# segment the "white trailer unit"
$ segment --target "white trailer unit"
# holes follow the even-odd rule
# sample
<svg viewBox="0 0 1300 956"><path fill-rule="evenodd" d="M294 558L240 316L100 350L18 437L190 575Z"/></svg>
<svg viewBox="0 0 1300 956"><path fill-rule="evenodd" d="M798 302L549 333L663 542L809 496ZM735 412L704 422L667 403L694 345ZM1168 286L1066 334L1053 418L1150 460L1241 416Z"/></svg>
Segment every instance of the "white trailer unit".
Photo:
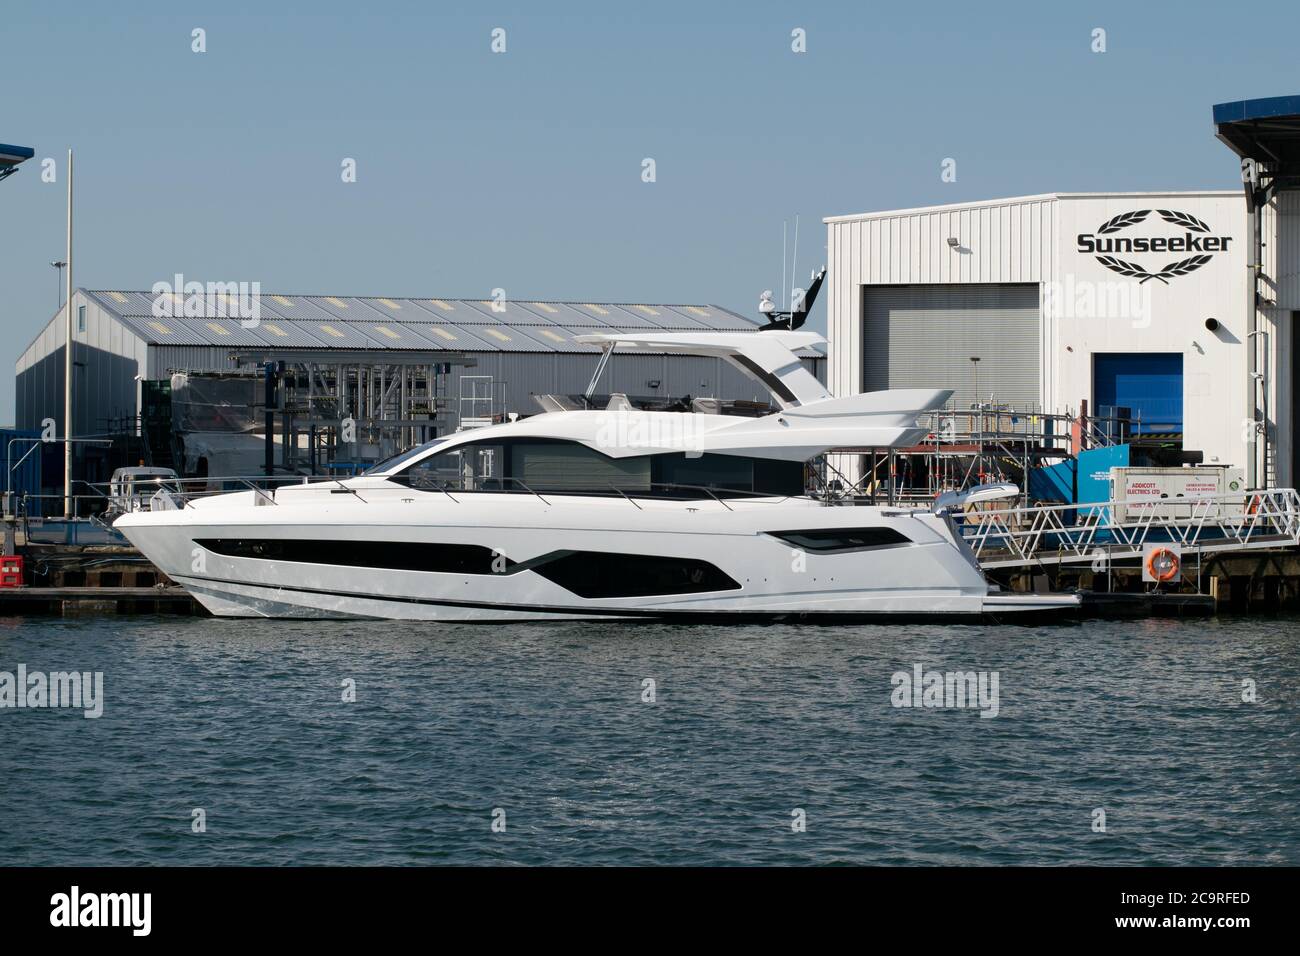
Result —
<svg viewBox="0 0 1300 956"><path fill-rule="evenodd" d="M1154 515L1157 519L1226 516L1243 513L1245 483L1243 470L1235 468L1195 467L1170 468L1148 467L1114 467L1110 472L1112 501L1130 503L1114 505L1114 519L1121 523ZM1211 500L1243 491L1242 499Z"/></svg>

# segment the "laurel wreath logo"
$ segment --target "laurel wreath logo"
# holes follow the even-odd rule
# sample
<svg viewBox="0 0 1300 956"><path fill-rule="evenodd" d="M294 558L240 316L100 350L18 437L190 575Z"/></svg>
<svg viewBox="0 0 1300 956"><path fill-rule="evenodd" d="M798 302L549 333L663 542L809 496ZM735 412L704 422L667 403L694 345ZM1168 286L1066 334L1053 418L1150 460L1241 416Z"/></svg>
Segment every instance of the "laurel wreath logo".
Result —
<svg viewBox="0 0 1300 956"><path fill-rule="evenodd" d="M1097 256L1098 261L1107 268L1127 277L1139 277L1139 285L1151 279L1157 279L1168 285L1167 279L1187 274L1205 265L1212 259L1212 255L1202 254L1182 260L1170 263L1157 272L1149 272L1138 264L1122 260L1112 256Z"/></svg>
<svg viewBox="0 0 1300 956"><path fill-rule="evenodd" d="M1145 220L1152 210L1138 210L1118 215L1105 223L1097 230L1098 234L1109 234L1139 223Z"/></svg>
<svg viewBox="0 0 1300 956"><path fill-rule="evenodd" d="M1183 227L1196 232L1206 233L1210 231L1210 227L1204 222L1189 214L1177 211L1165 210L1157 210L1158 214L1166 221Z"/></svg>
<svg viewBox="0 0 1300 956"><path fill-rule="evenodd" d="M1119 259L1110 255L1096 256L1097 260L1108 269L1126 277L1139 278L1139 285L1154 278L1168 285L1168 279L1193 272L1211 261L1213 255L1202 254L1172 262L1155 272L1149 271L1139 264ZM1098 228L1097 234L1103 235L1117 232L1145 221L1153 211L1148 209L1131 211L1117 215ZM1163 220L1194 232L1205 233L1210 231L1208 224L1184 212L1173 210L1154 210Z"/></svg>

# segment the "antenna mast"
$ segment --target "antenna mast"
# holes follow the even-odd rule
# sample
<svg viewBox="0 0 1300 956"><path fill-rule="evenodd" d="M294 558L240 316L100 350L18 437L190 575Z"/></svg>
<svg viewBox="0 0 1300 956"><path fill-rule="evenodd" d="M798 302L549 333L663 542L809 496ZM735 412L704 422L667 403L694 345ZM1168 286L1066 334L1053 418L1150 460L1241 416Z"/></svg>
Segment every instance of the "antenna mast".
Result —
<svg viewBox="0 0 1300 956"><path fill-rule="evenodd" d="M783 220L783 255L781 271L782 287L781 302L784 303L786 298L785 275L784 271L787 260L787 232L788 220Z"/></svg>
<svg viewBox="0 0 1300 956"><path fill-rule="evenodd" d="M790 293L791 299L787 300L791 311L795 311L795 305L793 301L796 285L798 237L799 216L796 213L796 219L794 239L794 247L791 262L792 267L791 272L791 282Z"/></svg>

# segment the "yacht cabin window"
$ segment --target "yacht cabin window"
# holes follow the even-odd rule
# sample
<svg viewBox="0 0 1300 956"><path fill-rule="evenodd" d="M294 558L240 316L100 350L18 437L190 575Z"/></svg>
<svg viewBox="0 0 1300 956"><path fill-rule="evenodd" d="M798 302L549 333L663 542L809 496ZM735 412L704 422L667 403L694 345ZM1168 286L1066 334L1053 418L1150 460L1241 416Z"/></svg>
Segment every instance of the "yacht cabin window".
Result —
<svg viewBox="0 0 1300 956"><path fill-rule="evenodd" d="M741 494L800 495L803 491L803 463L713 454L689 455L673 453L613 458L580 443L549 439L512 439L501 442L474 442L428 456L389 477L418 490L433 491L610 494L632 494L671 497L702 497L711 494Z"/></svg>

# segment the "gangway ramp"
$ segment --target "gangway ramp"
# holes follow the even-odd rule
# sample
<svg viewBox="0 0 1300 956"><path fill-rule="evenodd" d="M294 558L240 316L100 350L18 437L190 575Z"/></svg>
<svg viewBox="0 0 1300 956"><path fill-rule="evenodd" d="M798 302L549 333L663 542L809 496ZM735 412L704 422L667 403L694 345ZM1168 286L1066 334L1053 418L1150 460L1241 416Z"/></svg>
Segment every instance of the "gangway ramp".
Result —
<svg viewBox="0 0 1300 956"><path fill-rule="evenodd" d="M982 567L989 570L1071 565L1141 559L1151 544L1175 545L1184 556L1229 552L1280 550L1300 547L1300 494L1288 488L1179 500L1128 499L1089 503L1002 508L995 501L974 506L954 518ZM1114 519L1120 504L1125 520Z"/></svg>

